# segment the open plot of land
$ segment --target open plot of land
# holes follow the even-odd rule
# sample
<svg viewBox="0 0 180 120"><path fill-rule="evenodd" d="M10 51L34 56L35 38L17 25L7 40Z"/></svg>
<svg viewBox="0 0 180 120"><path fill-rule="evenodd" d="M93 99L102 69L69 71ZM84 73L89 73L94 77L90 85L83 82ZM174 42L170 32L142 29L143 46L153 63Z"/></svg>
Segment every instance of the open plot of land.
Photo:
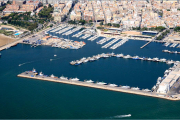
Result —
<svg viewBox="0 0 180 120"><path fill-rule="evenodd" d="M15 39L8 37L4 35L0 34L0 46L3 46L4 45L12 42L16 40Z"/></svg>

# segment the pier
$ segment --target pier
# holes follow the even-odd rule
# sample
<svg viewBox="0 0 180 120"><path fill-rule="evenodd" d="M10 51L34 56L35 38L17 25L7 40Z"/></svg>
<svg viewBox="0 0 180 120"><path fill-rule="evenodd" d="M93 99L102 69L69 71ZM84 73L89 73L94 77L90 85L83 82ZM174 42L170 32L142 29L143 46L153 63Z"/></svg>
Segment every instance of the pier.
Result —
<svg viewBox="0 0 180 120"><path fill-rule="evenodd" d="M133 56L120 54L108 53L107 54L103 53L101 54L95 55L91 57L87 57L87 58L84 57L79 60L75 60L70 62L71 65L77 65L75 66L88 62L92 62L100 59L101 58L107 58L114 57L128 59L139 60L146 61L159 62L163 62L167 64L170 64L179 63L179 61L167 60L164 58L160 59L156 57L157 58L149 58L145 57Z"/></svg>
<svg viewBox="0 0 180 120"><path fill-rule="evenodd" d="M140 46L141 50L143 48L152 42L152 40L150 41L141 47Z"/></svg>
<svg viewBox="0 0 180 120"><path fill-rule="evenodd" d="M77 81L75 80L69 79L69 81L66 77L66 79L61 79L61 76L60 78L56 77L53 75L49 76L45 75L38 75L38 73L30 71L25 71L27 72L24 72L16 76L20 77L33 79L47 81L61 83L74 85L87 87L101 89L113 91L120 92L128 93L133 94L145 96L160 98L170 100L180 100L179 98L175 98L168 96L167 96L163 94L155 93L145 89L146 90L141 90L133 88L131 89L128 87L118 86L120 87L116 86L112 86L103 84L100 84L89 82L78 81L79 79Z"/></svg>
<svg viewBox="0 0 180 120"><path fill-rule="evenodd" d="M180 52L176 51L163 50L162 51L162 52L174 54L180 54Z"/></svg>

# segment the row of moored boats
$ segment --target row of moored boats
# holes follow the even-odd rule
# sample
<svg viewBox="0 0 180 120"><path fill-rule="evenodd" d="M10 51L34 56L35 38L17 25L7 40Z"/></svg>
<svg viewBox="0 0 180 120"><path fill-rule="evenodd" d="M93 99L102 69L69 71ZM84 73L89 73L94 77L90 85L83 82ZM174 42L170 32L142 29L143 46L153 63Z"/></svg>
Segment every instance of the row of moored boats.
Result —
<svg viewBox="0 0 180 120"><path fill-rule="evenodd" d="M48 75L44 75L42 72L38 73L34 68L32 71L26 71L25 74L31 74L31 77L36 77L34 76L39 77L43 77L44 78L48 77L52 78L56 78L57 81L58 79L61 80L78 81L81 79L76 78L78 77L74 78L69 78L68 80L68 77L64 77L64 76L59 77L59 78L53 75L53 74L49 76ZM99 85L106 85L112 87L118 87L118 85L114 84L108 84L104 82L94 82L94 81L90 79L91 80L84 80L85 83L93 83ZM139 90L141 89L137 87L123 86L119 85L120 88L129 89L135 90ZM142 91L150 92L152 90L146 89L142 89Z"/></svg>
<svg viewBox="0 0 180 120"><path fill-rule="evenodd" d="M180 54L180 52L176 51L163 50L162 49L163 52L170 53Z"/></svg>
<svg viewBox="0 0 180 120"><path fill-rule="evenodd" d="M79 60L71 61L70 64L73 65L79 65L83 63L90 62L92 62L101 58L117 57L120 58L132 59L139 60L149 61L160 62L164 62L168 64L172 64L176 62L180 62L179 61L167 60L164 58L160 59L156 57L154 58L152 58L148 57L150 58L145 57L133 56L120 54L108 53L107 54L103 53L101 54L95 55L91 57L84 57Z"/></svg>

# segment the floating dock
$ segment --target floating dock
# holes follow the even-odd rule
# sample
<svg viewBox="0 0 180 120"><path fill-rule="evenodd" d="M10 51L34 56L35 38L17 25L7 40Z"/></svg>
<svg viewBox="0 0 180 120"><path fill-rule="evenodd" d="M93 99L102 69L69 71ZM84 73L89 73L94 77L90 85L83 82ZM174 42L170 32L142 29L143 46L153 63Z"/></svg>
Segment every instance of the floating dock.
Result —
<svg viewBox="0 0 180 120"><path fill-rule="evenodd" d="M99 84L95 83L91 83L79 81L68 80L64 80L57 77L50 77L46 76L42 75L44 76L36 75L39 73L35 73L31 71L27 71L22 73L16 76L20 77L34 79L48 81L52 82L63 83L68 84L81 86L94 88L108 90L112 91L121 92L127 93L140 95L159 98L170 100L180 100L179 98L175 98L168 96L167 96L163 94L156 93L143 90L139 90L124 88L120 86L121 87L118 87L106 85Z"/></svg>

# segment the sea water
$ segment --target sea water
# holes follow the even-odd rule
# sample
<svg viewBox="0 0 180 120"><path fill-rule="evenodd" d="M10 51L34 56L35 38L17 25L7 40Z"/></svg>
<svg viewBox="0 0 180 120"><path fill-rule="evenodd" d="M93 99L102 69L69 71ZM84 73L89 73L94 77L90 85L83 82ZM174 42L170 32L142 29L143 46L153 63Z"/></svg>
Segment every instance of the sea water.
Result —
<svg viewBox="0 0 180 120"><path fill-rule="evenodd" d="M2 51L2 56L0 59L0 116L1 119L6 118L12 118L23 119L27 118L46 119L50 118L63 119L106 119L117 118L117 116L125 116L130 119L135 119L144 118L148 119L153 118L160 118L179 119L180 101L171 101L162 99L124 93L85 87L37 80L22 78L18 78L17 75L22 72L34 69L47 75L55 74L54 75L59 77L63 75L69 78L77 77L82 81L86 79L91 79L96 82L96 81L109 83L113 83L119 85L127 85L133 87L138 87L142 89L151 89L156 83L158 77L163 76L165 70L172 66L165 63L145 61L112 57L82 64L78 66L73 66L69 64L72 60L77 60L83 57L88 57L102 53L113 52L117 54L123 53L125 55L129 54L129 55L133 56L137 55L141 57L148 57L155 58L153 57L165 58L169 60L180 60L180 54L170 54L161 52L165 49L180 51L180 49L161 46L164 44L158 43L151 43L142 49L139 48L147 42L143 41L130 40L123 45L114 50L100 48L105 44L101 45L95 44L99 40L103 38L101 37L92 42L87 40L71 37L76 32L69 36L65 36L59 35L59 37L69 38L70 40L83 41L87 43L83 48L76 50L53 48L49 46L40 46L33 48L29 45L19 44L15 47ZM58 55L54 58L54 54Z"/></svg>

